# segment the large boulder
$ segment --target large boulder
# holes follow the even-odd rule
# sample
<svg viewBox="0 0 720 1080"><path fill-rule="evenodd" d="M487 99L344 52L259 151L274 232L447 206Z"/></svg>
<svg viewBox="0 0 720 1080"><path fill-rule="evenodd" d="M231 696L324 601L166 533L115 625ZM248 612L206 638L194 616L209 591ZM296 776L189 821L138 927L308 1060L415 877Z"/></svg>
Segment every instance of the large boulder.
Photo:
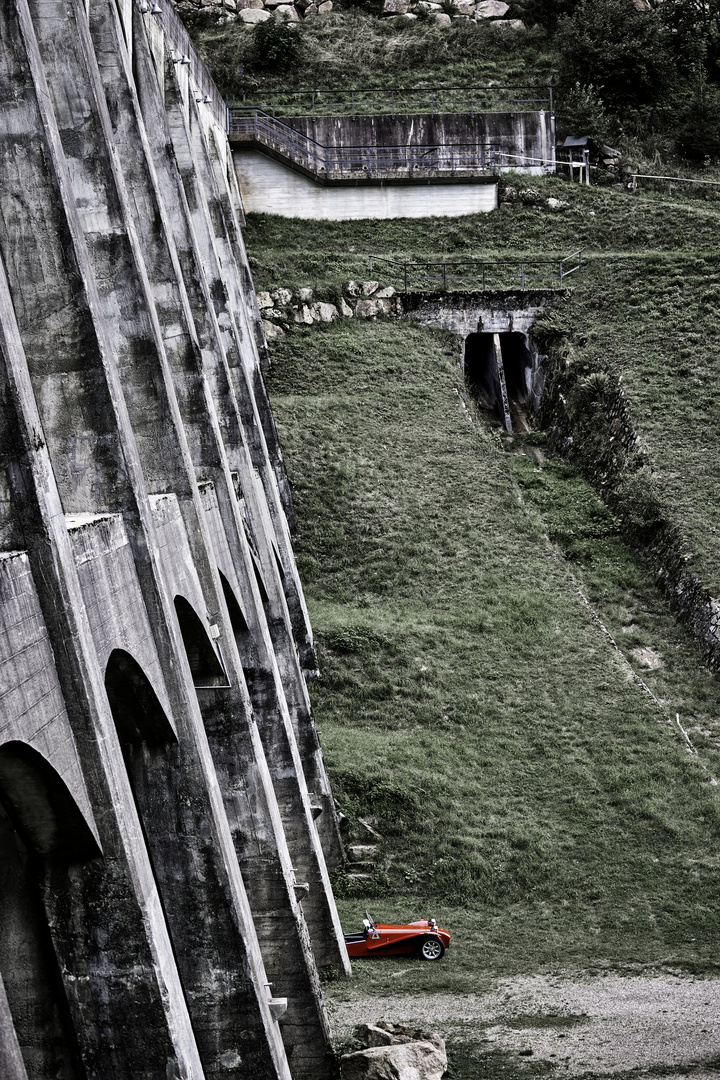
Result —
<svg viewBox="0 0 720 1080"><path fill-rule="evenodd" d="M341 1080L441 1080L447 1068L447 1058L445 1051L430 1043L425 1041L383 1046L375 1046L343 1056L340 1063L341 1073Z"/></svg>
<svg viewBox="0 0 720 1080"><path fill-rule="evenodd" d="M313 320L323 322L330 322L337 321L339 314L337 307L333 304L324 302L316 302L310 309Z"/></svg>
<svg viewBox="0 0 720 1080"><path fill-rule="evenodd" d="M272 18L271 13L263 9L247 7L239 12L239 17L244 23L251 24L256 24Z"/></svg>
<svg viewBox="0 0 720 1080"><path fill-rule="evenodd" d="M450 16L444 12L440 11L441 12L436 12L430 15L430 18L434 20L437 25L446 26L451 26L452 20Z"/></svg>
<svg viewBox="0 0 720 1080"><path fill-rule="evenodd" d="M382 12L384 14L404 14L408 12L410 7L410 3L409 0L384 0Z"/></svg>
<svg viewBox="0 0 720 1080"><path fill-rule="evenodd" d="M501 18L506 15L510 5L501 0L480 0L476 7L476 16L480 18Z"/></svg>
<svg viewBox="0 0 720 1080"><path fill-rule="evenodd" d="M282 20L298 21L299 17L294 5L284 3L276 7L274 12L275 18Z"/></svg>

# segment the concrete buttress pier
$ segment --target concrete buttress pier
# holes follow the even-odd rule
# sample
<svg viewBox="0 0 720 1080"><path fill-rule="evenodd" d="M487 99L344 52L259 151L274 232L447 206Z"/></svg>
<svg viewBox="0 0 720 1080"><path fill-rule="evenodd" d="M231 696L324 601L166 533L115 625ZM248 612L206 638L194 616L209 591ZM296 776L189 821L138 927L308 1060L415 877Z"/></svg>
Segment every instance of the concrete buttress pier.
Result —
<svg viewBox="0 0 720 1080"><path fill-rule="evenodd" d="M0 689L0 1071L14 1080L204 1080L322 1080L330 1075L330 1032L318 973L325 967L351 973L327 870L344 860L337 817L309 704L305 677L316 669L312 635L292 549L290 492L261 375L267 353L241 235L242 208L225 131L225 106L171 9L146 12L124 0L9 0L0 9Z"/></svg>

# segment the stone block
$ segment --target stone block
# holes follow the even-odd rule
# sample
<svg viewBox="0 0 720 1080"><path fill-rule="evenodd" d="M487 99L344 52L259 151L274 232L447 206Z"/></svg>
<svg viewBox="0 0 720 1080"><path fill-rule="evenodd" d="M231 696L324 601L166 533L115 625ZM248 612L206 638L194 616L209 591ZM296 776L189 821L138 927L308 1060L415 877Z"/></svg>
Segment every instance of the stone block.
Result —
<svg viewBox="0 0 720 1080"><path fill-rule="evenodd" d="M363 296L370 296L379 288L379 281L365 281L360 284L360 291Z"/></svg>
<svg viewBox="0 0 720 1080"><path fill-rule="evenodd" d="M331 322L336 321L339 317L339 313L337 308L334 304L322 302L314 303L310 310L312 316L315 321L326 322Z"/></svg>
<svg viewBox="0 0 720 1080"><path fill-rule="evenodd" d="M373 294L375 299L386 299L392 297L396 295L396 291L394 287L390 286L386 286L381 289L379 289Z"/></svg>
<svg viewBox="0 0 720 1080"><path fill-rule="evenodd" d="M344 298L341 298L341 303L340 310L342 317L353 317L353 312L352 308L348 305Z"/></svg>
<svg viewBox="0 0 720 1080"><path fill-rule="evenodd" d="M332 0L324 0L318 7L318 14L326 14L331 12L333 8L333 4Z"/></svg>
<svg viewBox="0 0 720 1080"><path fill-rule="evenodd" d="M341 1080L440 1080L447 1068L447 1055L429 1042L412 1042L399 1045L376 1046L341 1057Z"/></svg>
<svg viewBox="0 0 720 1080"><path fill-rule="evenodd" d="M299 300L304 303L308 303L312 300L313 294L313 289L309 287L302 287L297 290L297 295Z"/></svg>
<svg viewBox="0 0 720 1080"><path fill-rule="evenodd" d="M223 5L225 9L234 12L237 10L237 5L236 0L223 0Z"/></svg>
<svg viewBox="0 0 720 1080"><path fill-rule="evenodd" d="M404 14L408 12L410 7L410 3L409 0L384 0L382 12L384 14Z"/></svg>
<svg viewBox="0 0 720 1080"><path fill-rule="evenodd" d="M245 23L252 25L265 21L272 17L270 12L257 8L251 8L249 7L239 12L240 19Z"/></svg>
<svg viewBox="0 0 720 1080"><path fill-rule="evenodd" d="M493 22L492 25L505 30L512 30L517 31L526 29L525 23L519 19L512 19L508 20L502 20Z"/></svg>
<svg viewBox="0 0 720 1080"><path fill-rule="evenodd" d="M304 17L306 18L314 16L317 16L318 12L317 5L312 2L306 9L304 13Z"/></svg>
<svg viewBox="0 0 720 1080"><path fill-rule="evenodd" d="M377 316L381 310L380 305L377 301L370 299L362 299L358 301L355 310L355 316L359 318L369 318Z"/></svg>
<svg viewBox="0 0 720 1080"><path fill-rule="evenodd" d="M310 311L307 305L303 305L294 315L294 323L300 324L313 325L314 320Z"/></svg>
<svg viewBox="0 0 720 1080"><path fill-rule="evenodd" d="M266 320L262 320L262 325L266 339L269 341L284 336L284 332L282 328L273 323Z"/></svg>
<svg viewBox="0 0 720 1080"><path fill-rule="evenodd" d="M476 6L468 0L456 0L455 7L455 13L458 15L462 15L469 16L473 15Z"/></svg>
<svg viewBox="0 0 720 1080"><path fill-rule="evenodd" d="M291 290L283 288L279 288L275 290L274 289L271 295L275 303L282 307L289 305L292 301L292 294ZM305 299L304 297L300 296L301 301Z"/></svg>
<svg viewBox="0 0 720 1080"><path fill-rule="evenodd" d="M444 12L440 11L435 13L430 16L438 25L445 26L450 26L452 21L450 16Z"/></svg>
<svg viewBox="0 0 720 1080"><path fill-rule="evenodd" d="M345 289L348 296L353 297L360 296L362 291L359 283L353 280L347 282Z"/></svg>
<svg viewBox="0 0 720 1080"><path fill-rule="evenodd" d="M265 291L261 291L256 294L258 305L261 310L274 307L273 300L269 292Z"/></svg>
<svg viewBox="0 0 720 1080"><path fill-rule="evenodd" d="M357 862L372 858L377 854L377 845L359 845L357 844L348 846L347 851L350 862Z"/></svg>
<svg viewBox="0 0 720 1080"><path fill-rule="evenodd" d="M294 6L286 4L283 4L276 7L273 15L278 19L282 20L295 21L299 21L299 16Z"/></svg>
<svg viewBox="0 0 720 1080"><path fill-rule="evenodd" d="M502 0L481 0L476 6L476 15L480 18L503 18L509 9L509 5Z"/></svg>

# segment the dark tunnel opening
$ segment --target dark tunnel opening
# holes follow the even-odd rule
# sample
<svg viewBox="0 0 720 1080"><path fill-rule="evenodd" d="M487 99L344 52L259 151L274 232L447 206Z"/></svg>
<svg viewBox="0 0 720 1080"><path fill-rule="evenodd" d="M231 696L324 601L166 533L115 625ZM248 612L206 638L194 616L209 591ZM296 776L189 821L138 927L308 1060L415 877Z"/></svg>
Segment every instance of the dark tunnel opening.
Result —
<svg viewBox="0 0 720 1080"><path fill-rule="evenodd" d="M469 390L480 406L492 413L505 424L507 430L511 430L512 423L521 428L526 427L525 413L531 398L532 357L526 335L518 332L493 333L479 332L470 334L465 340L464 363L464 373Z"/></svg>

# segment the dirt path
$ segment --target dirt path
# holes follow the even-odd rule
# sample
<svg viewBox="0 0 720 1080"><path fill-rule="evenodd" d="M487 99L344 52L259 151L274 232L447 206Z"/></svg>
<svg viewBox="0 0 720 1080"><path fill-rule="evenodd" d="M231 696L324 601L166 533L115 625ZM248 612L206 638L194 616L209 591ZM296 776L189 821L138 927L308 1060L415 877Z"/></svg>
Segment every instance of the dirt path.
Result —
<svg viewBox="0 0 720 1080"><path fill-rule="evenodd" d="M498 981L495 992L479 995L434 995L369 998L331 1006L339 1037L348 1034L355 1023L382 1019L398 1022L413 1022L440 1032L451 1044L472 1043L479 1063L484 1056L506 1055L528 1065L528 1075L557 1073L565 1077L596 1075L620 1076L633 1070L644 1078L659 1077L668 1080L691 1077L695 1080L720 1077L720 979L698 979L668 973L644 976L606 975L591 977L572 975L517 977Z"/></svg>

